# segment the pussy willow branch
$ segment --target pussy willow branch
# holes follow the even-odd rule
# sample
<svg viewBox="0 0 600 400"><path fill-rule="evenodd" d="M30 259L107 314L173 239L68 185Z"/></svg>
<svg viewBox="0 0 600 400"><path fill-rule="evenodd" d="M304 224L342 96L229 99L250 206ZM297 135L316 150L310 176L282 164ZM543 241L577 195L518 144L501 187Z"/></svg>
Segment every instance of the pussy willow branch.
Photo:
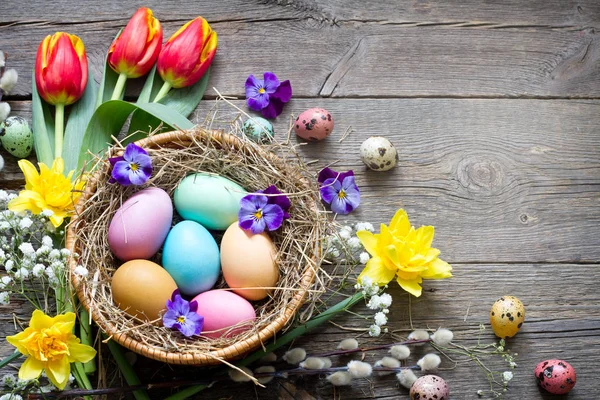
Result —
<svg viewBox="0 0 600 400"><path fill-rule="evenodd" d="M358 348L346 350L338 350L330 352L312 355L312 354L306 357L327 357L341 355L345 355L354 353L372 351L376 350L387 349L397 345L408 345L413 344L428 343L433 341L430 339L424 339L420 340L408 340L401 342L394 343L381 345L370 347Z"/></svg>

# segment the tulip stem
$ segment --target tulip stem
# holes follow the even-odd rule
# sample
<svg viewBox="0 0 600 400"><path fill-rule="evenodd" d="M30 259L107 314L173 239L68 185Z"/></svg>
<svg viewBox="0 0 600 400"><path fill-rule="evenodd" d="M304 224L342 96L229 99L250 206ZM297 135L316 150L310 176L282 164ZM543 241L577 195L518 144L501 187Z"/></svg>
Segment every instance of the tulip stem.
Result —
<svg viewBox="0 0 600 400"><path fill-rule="evenodd" d="M111 99L112 100L116 100L121 99L124 91L125 86L127 79L127 75L123 73L122 72L119 76L112 94Z"/></svg>
<svg viewBox="0 0 600 400"><path fill-rule="evenodd" d="M64 131L64 112L65 104L56 104L55 107L55 158L58 158L62 156L63 141Z"/></svg>
<svg viewBox="0 0 600 400"><path fill-rule="evenodd" d="M156 96L153 102L156 103L166 96L172 87L172 85L168 82L164 82L160 90Z"/></svg>

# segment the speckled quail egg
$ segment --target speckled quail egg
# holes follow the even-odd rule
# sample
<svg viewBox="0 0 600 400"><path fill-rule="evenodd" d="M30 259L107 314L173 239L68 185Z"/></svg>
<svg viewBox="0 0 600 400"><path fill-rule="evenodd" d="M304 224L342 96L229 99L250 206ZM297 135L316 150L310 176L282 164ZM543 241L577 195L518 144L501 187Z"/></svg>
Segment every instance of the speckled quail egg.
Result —
<svg viewBox="0 0 600 400"><path fill-rule="evenodd" d="M398 159L398 154L396 149L392 143L387 138L378 136L373 136L364 141L361 145L360 150L361 159L368 168L375 171L386 171L396 166Z"/></svg>
<svg viewBox="0 0 600 400"><path fill-rule="evenodd" d="M551 359L540 362L536 367L534 373L540 387L552 394L566 394L572 390L576 383L576 376L575 369L566 361L555 359Z"/></svg>
<svg viewBox="0 0 600 400"><path fill-rule="evenodd" d="M490 312L490 322L493 330L497 337L505 339L512 337L519 331L525 319L525 311L523 303L517 298L513 296L503 296L496 301L493 305Z"/></svg>
<svg viewBox="0 0 600 400"><path fill-rule="evenodd" d="M449 387L445 380L435 375L425 375L416 380L411 387L410 392L410 400L423 400L428 399L445 400L449 400Z"/></svg>
<svg viewBox="0 0 600 400"><path fill-rule="evenodd" d="M0 126L0 140L5 150L15 157L22 158L28 157L33 148L33 135L28 123L24 118L17 116L13 116L6 119Z"/></svg>
<svg viewBox="0 0 600 400"><path fill-rule="evenodd" d="M245 136L257 143L267 143L272 141L274 136L274 130L272 124L267 120L261 117L251 117L245 121L242 127L242 130Z"/></svg>

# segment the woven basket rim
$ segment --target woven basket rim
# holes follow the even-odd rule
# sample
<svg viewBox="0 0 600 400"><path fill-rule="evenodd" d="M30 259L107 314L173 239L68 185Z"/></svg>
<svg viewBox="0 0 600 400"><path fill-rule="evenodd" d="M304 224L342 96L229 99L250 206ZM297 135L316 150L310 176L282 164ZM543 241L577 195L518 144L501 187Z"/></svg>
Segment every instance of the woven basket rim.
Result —
<svg viewBox="0 0 600 400"><path fill-rule="evenodd" d="M69 262L71 281L81 304L90 314L92 318L108 337L127 349L152 359L172 364L197 365L215 365L223 361L238 358L260 347L267 340L271 338L289 322L304 303L317 275L318 265L309 263L304 268L301 274L302 278L298 284L299 288L295 293L282 312L268 325L264 327L253 336L214 351L206 352L197 352L175 353L152 347L129 336L123 332L119 332L113 323L106 318L102 313L95 313L91 306L91 301L88 294L91 290L86 281L73 272L79 263L72 257ZM219 131L210 131L202 129L174 131L155 135L136 141L135 144L144 148L152 148L169 144L184 147L193 145L194 140L212 140L220 144L230 146L240 150L244 144L241 139L233 135ZM91 199L96 191L99 177L106 166L97 171L89 178L84 191L75 205L75 211L67 228L66 247L73 253L78 253L79 246L77 234L77 227L81 221L80 214L84 209L87 201ZM265 155L273 160L282 161L279 157L272 153L265 151ZM313 260L316 264L318 258L318 245ZM317 204L313 205L318 208Z"/></svg>

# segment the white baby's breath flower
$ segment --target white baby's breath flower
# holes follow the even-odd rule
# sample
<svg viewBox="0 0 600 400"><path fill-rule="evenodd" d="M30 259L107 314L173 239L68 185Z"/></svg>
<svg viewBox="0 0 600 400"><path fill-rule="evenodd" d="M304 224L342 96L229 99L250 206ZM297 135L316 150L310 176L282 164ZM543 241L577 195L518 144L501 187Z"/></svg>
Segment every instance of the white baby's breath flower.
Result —
<svg viewBox="0 0 600 400"><path fill-rule="evenodd" d="M392 302L392 297L391 295L387 293L384 293L379 296L379 306L382 308L388 308L391 306Z"/></svg>
<svg viewBox="0 0 600 400"><path fill-rule="evenodd" d="M31 243L25 242L19 246L19 249L25 256L30 257L34 255L35 255L35 251Z"/></svg>
<svg viewBox="0 0 600 400"><path fill-rule="evenodd" d="M8 292L0 292L0 305L8 305L10 302L10 293Z"/></svg>
<svg viewBox="0 0 600 400"><path fill-rule="evenodd" d="M504 372L503 373L503 380L504 382L508 382L513 379L514 376L512 372L510 371L506 371Z"/></svg>
<svg viewBox="0 0 600 400"><path fill-rule="evenodd" d="M371 325L369 328L369 335L372 337L376 337L380 336L381 332L381 327L377 325Z"/></svg>
<svg viewBox="0 0 600 400"><path fill-rule="evenodd" d="M249 368L245 367L240 367L240 370L232 368L228 370L229 377L235 382L248 382L252 380L251 377L254 377L253 373Z"/></svg>
<svg viewBox="0 0 600 400"><path fill-rule="evenodd" d="M334 258L339 258L341 254L339 250L335 248L331 248L329 252L330 256Z"/></svg>
<svg viewBox="0 0 600 400"><path fill-rule="evenodd" d="M271 366L263 366L259 367L254 370L254 374L274 374L276 371L275 367ZM265 385L274 379L274 375L270 375L272 376L267 376L258 378L258 382L264 385Z"/></svg>
<svg viewBox="0 0 600 400"><path fill-rule="evenodd" d="M37 278L39 278L44 275L46 267L42 264L37 264L33 267L32 272L33 276Z"/></svg>
<svg viewBox="0 0 600 400"><path fill-rule="evenodd" d="M347 242L348 246L352 249L357 249L361 247L361 243L359 238L355 236L351 237L350 237Z"/></svg>
<svg viewBox="0 0 600 400"><path fill-rule="evenodd" d="M0 278L0 288L3 289L10 285L12 282L12 278L9 276L4 276Z"/></svg>
<svg viewBox="0 0 600 400"><path fill-rule="evenodd" d="M51 237L46 235L42 237L42 244L43 246L47 246L48 248L52 248L53 246L53 241Z"/></svg>
<svg viewBox="0 0 600 400"><path fill-rule="evenodd" d="M47 255L48 255L52 248L43 244L43 245L39 247L36 251L36 256L39 257L43 257Z"/></svg>
<svg viewBox="0 0 600 400"><path fill-rule="evenodd" d="M60 250L61 255L64 257L69 257L71 255L71 251L69 249L65 248L64 248Z"/></svg>
<svg viewBox="0 0 600 400"><path fill-rule="evenodd" d="M352 377L351 376L348 372L344 371L338 371L326 377L326 379L333 385L336 386L346 386L351 384Z"/></svg>
<svg viewBox="0 0 600 400"><path fill-rule="evenodd" d="M370 255L366 252L361 252L359 256L359 260L361 264L366 265L370 258Z"/></svg>
<svg viewBox="0 0 600 400"><path fill-rule="evenodd" d="M18 269L14 274L15 279L20 280L24 280L28 278L30 274L30 271L26 268L22 267Z"/></svg>
<svg viewBox="0 0 600 400"><path fill-rule="evenodd" d="M436 354L430 353L431 354L427 354L419 360L417 361L417 365L422 368L420 369L425 372L430 371L436 370L439 365L440 365L441 361L440 357Z"/></svg>
<svg viewBox="0 0 600 400"><path fill-rule="evenodd" d="M517 367L517 363L513 361L510 361L509 363L509 367L511 368L515 368Z"/></svg>
<svg viewBox="0 0 600 400"><path fill-rule="evenodd" d="M348 240L352 235L352 228L349 226L343 226L339 231L339 236L344 239Z"/></svg>
<svg viewBox="0 0 600 400"><path fill-rule="evenodd" d="M404 345L396 345L391 347L389 351L393 357L399 360L403 360L407 359L410 355L411 354L410 349L408 346Z"/></svg>
<svg viewBox="0 0 600 400"><path fill-rule="evenodd" d="M60 259L61 255L60 251L58 249L54 249L52 250L51 250L48 256L50 260L56 260Z"/></svg>
<svg viewBox="0 0 600 400"><path fill-rule="evenodd" d="M373 295L369 300L367 304L367 307L372 310L378 309L380 305L380 299L379 295Z"/></svg>
<svg viewBox="0 0 600 400"><path fill-rule="evenodd" d="M284 354L283 359L285 361L290 364L295 365L299 364L302 361L306 358L306 353L305 349L301 348L294 348L289 350Z"/></svg>
<svg viewBox="0 0 600 400"><path fill-rule="evenodd" d="M5 268L7 272L11 272L14 267L14 261L9 259L5 263Z"/></svg>
<svg viewBox="0 0 600 400"><path fill-rule="evenodd" d="M388 320L387 316L382 312L379 312L375 314L374 317L375 324L379 326L383 326L387 324Z"/></svg>
<svg viewBox="0 0 600 400"><path fill-rule="evenodd" d="M83 277L87 277L88 273L88 270L84 267L82 265L78 265L73 271L74 274Z"/></svg>
<svg viewBox="0 0 600 400"><path fill-rule="evenodd" d="M407 389L410 389L414 383L417 379L417 377L413 371L409 369L404 369L400 372L396 376L400 384Z"/></svg>
<svg viewBox="0 0 600 400"><path fill-rule="evenodd" d="M372 366L365 362L355 360L351 360L347 365L348 369L348 373L350 374L352 378L365 378L371 376L372 372Z"/></svg>
<svg viewBox="0 0 600 400"><path fill-rule="evenodd" d="M0 379L0 381L3 386L7 387L12 388L15 386L17 379L15 375L10 373L5 375Z"/></svg>
<svg viewBox="0 0 600 400"><path fill-rule="evenodd" d="M9 230L11 226L10 225L7 221L1 221L0 224L0 231L4 231Z"/></svg>
<svg viewBox="0 0 600 400"><path fill-rule="evenodd" d="M449 344L453 339L453 332L445 328L439 328L437 331L432 334L430 338L432 339L434 343L441 346L445 346Z"/></svg>
<svg viewBox="0 0 600 400"><path fill-rule="evenodd" d="M368 222L358 222L355 227L356 231L366 230L372 232L374 231L374 228L372 224Z"/></svg>
<svg viewBox="0 0 600 400"><path fill-rule="evenodd" d="M0 264L3 264L6 259L6 255L3 249L0 248Z"/></svg>
<svg viewBox="0 0 600 400"><path fill-rule="evenodd" d="M0 190L0 202L4 202L8 201L8 193L4 190Z"/></svg>
<svg viewBox="0 0 600 400"><path fill-rule="evenodd" d="M349 338L341 341L337 347L337 349L346 350L351 350L356 349L360 346L357 340L353 338Z"/></svg>
<svg viewBox="0 0 600 400"><path fill-rule="evenodd" d="M43 209L43 211L41 213L42 216L46 217L50 217L54 215L54 212L52 210L48 209Z"/></svg>
<svg viewBox="0 0 600 400"><path fill-rule="evenodd" d="M0 395L0 400L23 400L22 396L19 395L15 393L9 393L1 396Z"/></svg>
<svg viewBox="0 0 600 400"><path fill-rule="evenodd" d="M25 230L29 228L33 223L33 222L30 218L26 217L19 221L19 226L20 228Z"/></svg>

